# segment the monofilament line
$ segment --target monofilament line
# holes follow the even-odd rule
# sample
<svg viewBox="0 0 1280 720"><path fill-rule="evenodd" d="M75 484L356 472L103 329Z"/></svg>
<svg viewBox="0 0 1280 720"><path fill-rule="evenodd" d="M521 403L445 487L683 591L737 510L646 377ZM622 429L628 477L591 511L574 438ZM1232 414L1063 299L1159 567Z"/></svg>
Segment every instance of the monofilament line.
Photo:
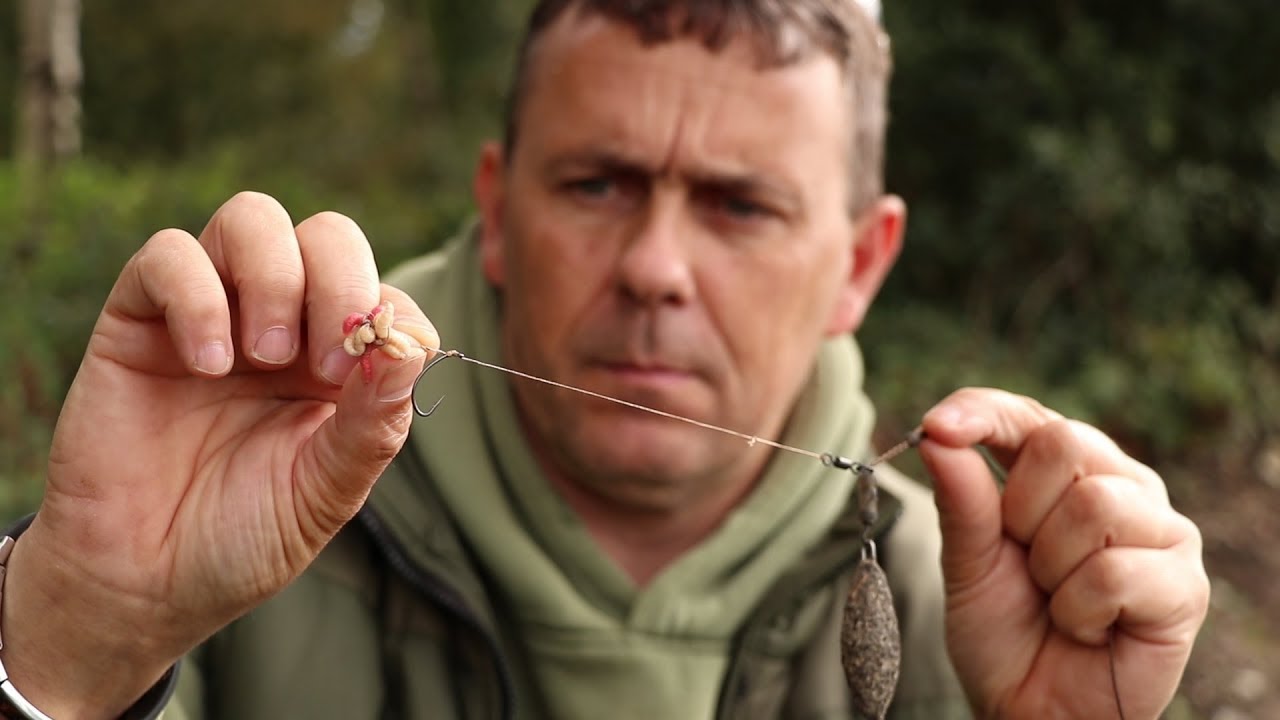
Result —
<svg viewBox="0 0 1280 720"><path fill-rule="evenodd" d="M437 351L442 354L425 367L419 380L425 375L428 368L436 362L449 357L456 358L489 369L498 371L528 380L581 394L666 418L686 423L697 427L722 433L742 439L751 447L760 444L825 462L826 454L792 446L757 436L740 432L599 393L532 375L498 365L475 359L455 350ZM420 415L427 414L419 411Z"/></svg>
<svg viewBox="0 0 1280 720"><path fill-rule="evenodd" d="M865 464L869 466L875 466L890 461L910 449L917 447L922 442L925 437L925 433L923 428L918 426L907 434L907 436L900 442Z"/></svg>
<svg viewBox="0 0 1280 720"><path fill-rule="evenodd" d="M472 358L457 350L437 350L438 355L425 366L414 383L414 395L418 384L432 366L445 359L456 358L484 368L501 372L517 377L577 393L701 428L732 436L744 440L750 448L760 444L817 460L825 465L846 468L855 466L853 461L825 452L818 452L737 431L618 398L540 377L502 366ZM870 461L856 464L871 467L887 462L909 449L918 446L925 436L922 428L917 427L901 442ZM439 404L439 400L427 411L420 410L415 398L412 403L416 413L422 416L429 416Z"/></svg>

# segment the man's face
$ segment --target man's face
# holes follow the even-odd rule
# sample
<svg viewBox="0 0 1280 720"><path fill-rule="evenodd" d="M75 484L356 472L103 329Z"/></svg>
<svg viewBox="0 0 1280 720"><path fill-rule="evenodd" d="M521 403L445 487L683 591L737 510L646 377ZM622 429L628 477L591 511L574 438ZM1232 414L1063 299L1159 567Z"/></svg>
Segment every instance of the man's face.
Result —
<svg viewBox="0 0 1280 720"><path fill-rule="evenodd" d="M851 331L880 281L854 262L867 226L847 213L850 115L840 69L824 54L786 67L762 70L745 41L713 54L690 39L645 48L628 28L602 19L567 16L545 33L533 58L513 156L504 160L494 146L482 162L476 185L485 222L483 253L486 276L503 292L503 360L521 371L752 435L778 437L824 336ZM768 455L731 437L542 384L515 381L516 400L535 450L553 472L602 497L638 507L667 508L757 476Z"/></svg>

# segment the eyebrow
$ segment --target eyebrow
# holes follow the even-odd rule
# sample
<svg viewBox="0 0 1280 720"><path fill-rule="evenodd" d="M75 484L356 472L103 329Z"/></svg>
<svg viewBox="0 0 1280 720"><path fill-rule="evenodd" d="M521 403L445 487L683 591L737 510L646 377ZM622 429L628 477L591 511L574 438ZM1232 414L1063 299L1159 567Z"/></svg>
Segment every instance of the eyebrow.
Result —
<svg viewBox="0 0 1280 720"><path fill-rule="evenodd" d="M785 205L790 209L799 209L804 206L799 193L785 184L758 173L702 167L680 172L679 175L687 179L696 187L709 188L722 192L754 195L759 194ZM626 176L653 177L663 174L665 169L611 149L590 148L565 154L552 159L547 167L548 175L557 176L574 169L585 168Z"/></svg>
<svg viewBox="0 0 1280 720"><path fill-rule="evenodd" d="M587 168L609 172L633 175L654 176L660 172L659 168L611 150L595 149L587 149L557 156L551 159L546 168L548 175L557 176L574 169Z"/></svg>
<svg viewBox="0 0 1280 720"><path fill-rule="evenodd" d="M695 187L709 188L719 193L761 198L781 206L782 211L795 212L804 207L800 194L780 184L757 175L747 174L708 172L696 172L688 174Z"/></svg>

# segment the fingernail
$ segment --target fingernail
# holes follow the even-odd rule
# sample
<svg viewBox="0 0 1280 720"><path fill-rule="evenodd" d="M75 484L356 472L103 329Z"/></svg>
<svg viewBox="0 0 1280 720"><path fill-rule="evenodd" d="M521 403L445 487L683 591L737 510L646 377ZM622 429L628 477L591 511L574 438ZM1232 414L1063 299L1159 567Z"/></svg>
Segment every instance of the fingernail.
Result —
<svg viewBox="0 0 1280 720"><path fill-rule="evenodd" d="M231 363L231 357L224 343L215 341L206 344L199 348L194 359L195 368L201 372L211 375L220 375L228 369Z"/></svg>
<svg viewBox="0 0 1280 720"><path fill-rule="evenodd" d="M926 415L931 423L935 423L952 427L953 428L960 426L966 419L966 414L957 407L948 405L935 408Z"/></svg>
<svg viewBox="0 0 1280 720"><path fill-rule="evenodd" d="M334 385L342 385L357 361L342 348L338 347L330 352L323 360L319 369L319 373L322 379Z"/></svg>
<svg viewBox="0 0 1280 720"><path fill-rule="evenodd" d="M387 369L378 382L377 393L378 400L385 403L399 402L408 398L412 393L414 385L422 366L417 360L425 354L421 351L417 351L407 360Z"/></svg>
<svg viewBox="0 0 1280 720"><path fill-rule="evenodd" d="M267 330L259 336L252 350L253 357L265 363L274 364L283 364L292 359L295 349L294 341L288 329L282 326L275 326Z"/></svg>
<svg viewBox="0 0 1280 720"><path fill-rule="evenodd" d="M945 405L932 410L927 414L928 422L944 432L962 434L967 436L974 435L985 435L989 430L989 424L988 420L963 408L952 405Z"/></svg>

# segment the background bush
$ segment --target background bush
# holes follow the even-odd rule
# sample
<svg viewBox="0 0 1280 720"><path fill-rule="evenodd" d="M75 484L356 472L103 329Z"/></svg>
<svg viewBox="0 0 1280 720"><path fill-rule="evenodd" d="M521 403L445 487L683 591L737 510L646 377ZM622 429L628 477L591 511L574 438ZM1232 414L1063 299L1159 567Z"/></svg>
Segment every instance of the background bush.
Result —
<svg viewBox="0 0 1280 720"><path fill-rule="evenodd" d="M958 381L1013 386L1101 425L1148 459L1174 468L1201 450L1247 455L1279 431L1277 365L1280 346L1280 78L1269 59L1280 41L1278 14L1266 0L1222 4L1185 1L1040 3L902 0L885 4L898 62L888 176L892 188L907 197L912 208L908 247L864 335L882 380L881 393L892 407L921 408Z"/></svg>

